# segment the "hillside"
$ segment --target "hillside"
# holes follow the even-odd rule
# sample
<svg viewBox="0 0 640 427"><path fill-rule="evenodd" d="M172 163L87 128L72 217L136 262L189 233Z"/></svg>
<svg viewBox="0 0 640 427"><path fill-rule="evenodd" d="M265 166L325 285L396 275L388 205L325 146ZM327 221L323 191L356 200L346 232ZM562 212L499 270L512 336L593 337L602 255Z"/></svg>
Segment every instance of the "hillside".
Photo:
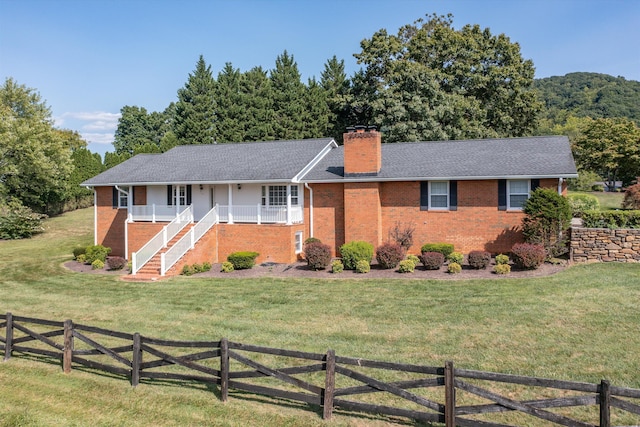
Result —
<svg viewBox="0 0 640 427"><path fill-rule="evenodd" d="M556 123L569 113L579 117L589 116L594 118L625 117L633 120L640 125L640 82L603 74L584 72L577 72L560 76L538 79L534 80L534 86L539 93L539 99L546 105L546 111L542 116Z"/></svg>

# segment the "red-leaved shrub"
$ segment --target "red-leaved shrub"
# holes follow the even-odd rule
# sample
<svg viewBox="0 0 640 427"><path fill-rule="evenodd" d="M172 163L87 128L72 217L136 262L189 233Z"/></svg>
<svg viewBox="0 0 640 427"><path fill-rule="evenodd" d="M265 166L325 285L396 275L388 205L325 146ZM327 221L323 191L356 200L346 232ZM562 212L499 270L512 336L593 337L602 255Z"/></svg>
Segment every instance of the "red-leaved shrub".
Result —
<svg viewBox="0 0 640 427"><path fill-rule="evenodd" d="M122 257L117 256L113 256L111 257L107 257L106 259L106 263L108 270L120 270L124 268L127 264L127 261Z"/></svg>
<svg viewBox="0 0 640 427"><path fill-rule="evenodd" d="M538 244L522 243L516 243L512 248L512 258L515 265L520 268L527 269L536 269L545 262L546 252L543 246Z"/></svg>
<svg viewBox="0 0 640 427"><path fill-rule="evenodd" d="M445 258L443 254L439 252L422 252L420 259L421 262L427 270L437 270L441 268L444 263Z"/></svg>
<svg viewBox="0 0 640 427"><path fill-rule="evenodd" d="M491 255L489 252L476 250L477 251L471 251L468 255L468 262L471 267L475 269L484 269L490 265L491 259Z"/></svg>
<svg viewBox="0 0 640 427"><path fill-rule="evenodd" d="M376 259L381 268L386 269L392 269L397 267L399 263L404 257L404 250L399 244L393 243L388 242L383 244L377 248L376 253Z"/></svg>
<svg viewBox="0 0 640 427"><path fill-rule="evenodd" d="M622 207L626 209L640 209L640 183L627 187L622 204Z"/></svg>
<svg viewBox="0 0 640 427"><path fill-rule="evenodd" d="M329 246L319 242L312 242L305 244L304 249L305 257L307 261L309 267L314 270L318 270L326 268L330 263L332 258L331 255L331 250Z"/></svg>

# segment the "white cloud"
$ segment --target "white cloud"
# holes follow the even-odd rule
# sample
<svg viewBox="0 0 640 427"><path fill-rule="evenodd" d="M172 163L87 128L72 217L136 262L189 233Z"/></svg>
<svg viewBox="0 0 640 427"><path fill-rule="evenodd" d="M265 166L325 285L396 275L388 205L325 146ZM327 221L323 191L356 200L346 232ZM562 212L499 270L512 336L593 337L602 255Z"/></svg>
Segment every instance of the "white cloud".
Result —
<svg viewBox="0 0 640 427"><path fill-rule="evenodd" d="M114 113L98 111L96 112L66 112L59 116L54 118L55 126L72 129L78 131L87 142L99 144L111 144L114 139L114 133L117 128L119 118L121 117L121 113Z"/></svg>
<svg viewBox="0 0 640 427"><path fill-rule="evenodd" d="M114 140L114 133L86 133L82 132L81 135L83 139L90 143L105 144L111 144Z"/></svg>

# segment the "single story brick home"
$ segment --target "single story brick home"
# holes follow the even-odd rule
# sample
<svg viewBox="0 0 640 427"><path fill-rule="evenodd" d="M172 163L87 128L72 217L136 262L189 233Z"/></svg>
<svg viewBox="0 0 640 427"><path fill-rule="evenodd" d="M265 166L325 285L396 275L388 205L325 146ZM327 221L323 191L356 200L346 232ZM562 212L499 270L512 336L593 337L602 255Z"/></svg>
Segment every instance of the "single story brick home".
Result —
<svg viewBox="0 0 640 427"><path fill-rule="evenodd" d="M95 242L112 248L112 254L132 260L133 274L176 274L186 263L223 261L234 251L254 251L259 253L258 262L291 263L301 256L305 239L314 236L330 246L335 257L344 242L363 240L377 246L389 239L389 232L396 226L413 228L414 245L409 252L418 254L422 244L429 242L451 242L457 251L486 250L493 253L509 252L513 244L521 240L522 207L533 189L539 186L553 188L563 195L566 191L566 179L578 177L568 139L563 136L552 136L453 141L382 144L382 134L375 129L359 126L348 129L341 147L331 138L247 143L178 146L164 153L138 155L84 182L95 194Z"/></svg>

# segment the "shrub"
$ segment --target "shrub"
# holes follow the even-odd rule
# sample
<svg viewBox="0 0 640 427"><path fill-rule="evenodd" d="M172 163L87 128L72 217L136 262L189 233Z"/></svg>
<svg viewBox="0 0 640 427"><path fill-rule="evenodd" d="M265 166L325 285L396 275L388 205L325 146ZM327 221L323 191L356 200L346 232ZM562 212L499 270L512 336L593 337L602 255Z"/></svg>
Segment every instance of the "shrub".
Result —
<svg viewBox="0 0 640 427"><path fill-rule="evenodd" d="M76 257L76 261L80 263L86 263L86 255L84 254L80 254Z"/></svg>
<svg viewBox="0 0 640 427"><path fill-rule="evenodd" d="M630 211L585 211L582 216L584 227L591 228L608 228L612 229L621 228L640 228L640 210L634 210Z"/></svg>
<svg viewBox="0 0 640 427"><path fill-rule="evenodd" d="M193 265L184 265L182 269L181 274L186 276L190 276L196 273L196 271Z"/></svg>
<svg viewBox="0 0 640 427"><path fill-rule="evenodd" d="M86 247L77 247L73 249L73 256L76 261L79 255L84 255L86 252Z"/></svg>
<svg viewBox="0 0 640 427"><path fill-rule="evenodd" d="M491 259L491 254L486 251L471 251L468 256L468 262L471 267L477 269L484 269L490 265Z"/></svg>
<svg viewBox="0 0 640 427"><path fill-rule="evenodd" d="M406 259L399 262L398 271L398 272L403 273L413 273L415 268L415 265L413 261L409 259Z"/></svg>
<svg viewBox="0 0 640 427"><path fill-rule="evenodd" d="M592 210L599 210L600 206L598 199L594 196L589 194L568 194L567 199L571 208L573 217L581 217L585 211Z"/></svg>
<svg viewBox="0 0 640 427"><path fill-rule="evenodd" d="M410 261L414 264L414 268L415 267L420 263L420 259L418 256L411 254L409 255L407 255L406 259Z"/></svg>
<svg viewBox="0 0 640 427"><path fill-rule="evenodd" d="M422 252L420 259L422 263L427 270L437 270L441 268L444 263L444 259L445 259L443 254L439 252Z"/></svg>
<svg viewBox="0 0 640 427"><path fill-rule="evenodd" d="M411 224L405 225L398 221L395 225L389 232L389 238L399 245L404 251L406 253L410 248L413 244L413 235L415 231L415 226Z"/></svg>
<svg viewBox="0 0 640 427"><path fill-rule="evenodd" d="M320 239L313 237L308 237L304 242L305 247L307 244L314 243L322 243Z"/></svg>
<svg viewBox="0 0 640 427"><path fill-rule="evenodd" d="M316 242L310 242L304 246L304 251L308 266L313 270L317 270L324 269L330 264L332 258L331 255L331 250L329 246L318 241Z"/></svg>
<svg viewBox="0 0 640 427"><path fill-rule="evenodd" d="M447 256L447 261L457 263L461 265L462 264L464 259L464 255L462 253L458 252L453 252Z"/></svg>
<svg viewBox="0 0 640 427"><path fill-rule="evenodd" d="M385 243L376 249L376 259L381 268L386 269L392 269L397 267L399 263L404 257L404 250L399 244L395 243Z"/></svg>
<svg viewBox="0 0 640 427"><path fill-rule="evenodd" d="M115 256L113 257L108 257L106 261L106 263L108 270L120 270L124 268L127 264L127 262L123 257Z"/></svg>
<svg viewBox="0 0 640 427"><path fill-rule="evenodd" d="M591 171L579 170L578 173L578 178L572 179L567 180L569 190L574 191L588 192L592 191L594 186L596 182L603 180L597 173Z"/></svg>
<svg viewBox="0 0 640 427"><path fill-rule="evenodd" d="M457 274L461 272L463 270L462 269L461 265L455 262L451 262L448 266L447 268L447 272L451 274Z"/></svg>
<svg viewBox="0 0 640 427"><path fill-rule="evenodd" d="M622 203L622 207L626 209L640 209L640 182L639 184L632 185L627 188L625 192L624 198Z"/></svg>
<svg viewBox="0 0 640 427"><path fill-rule="evenodd" d="M241 252L236 252L231 254L227 257L227 261L232 264L235 270L247 269L251 269L255 264L255 260L260 254L256 252L246 251Z"/></svg>
<svg viewBox="0 0 640 427"><path fill-rule="evenodd" d="M105 265L104 261L100 260L101 259L96 259L91 263L92 269L96 270L103 269Z"/></svg>
<svg viewBox="0 0 640 427"><path fill-rule="evenodd" d="M332 273L339 273L343 272L344 268L344 267L343 263L339 260L334 260L332 263Z"/></svg>
<svg viewBox="0 0 640 427"><path fill-rule="evenodd" d="M101 245L93 245L87 247L85 252L86 258L86 262L92 264L95 260L99 260L105 263L107 255L111 252L111 248L105 247Z"/></svg>
<svg viewBox="0 0 640 427"><path fill-rule="evenodd" d="M525 269L535 269L544 263L546 256L545 250L543 246L538 244L522 243L516 243L512 248L512 254L514 263L517 267Z"/></svg>
<svg viewBox="0 0 640 427"><path fill-rule="evenodd" d="M43 219L47 218L47 215L37 213L33 212L30 208L25 206L17 199L12 199L6 204L0 203L0 239L9 240L27 238L44 231L44 227L42 223Z"/></svg>
<svg viewBox="0 0 640 427"><path fill-rule="evenodd" d="M354 270L356 267L358 261L365 260L370 263L373 257L374 248L372 244L364 241L351 241L353 242L346 243L341 246L340 251L342 258L342 262L345 269Z"/></svg>
<svg viewBox="0 0 640 427"><path fill-rule="evenodd" d="M497 264L496 266L495 264L493 271L497 274L503 275L508 274L511 272L511 266L508 264Z"/></svg>
<svg viewBox="0 0 640 427"><path fill-rule="evenodd" d="M229 273L234 271L234 267L232 263L227 261L226 261L221 264L221 272L225 273Z"/></svg>
<svg viewBox="0 0 640 427"><path fill-rule="evenodd" d="M555 257L568 251L567 243L568 237L568 231L572 217L570 205L566 198L559 194L556 190L548 188L538 188L531 193L531 196L524 205L523 212L525 215L522 228L526 243L541 244L545 250L547 258Z"/></svg>
<svg viewBox="0 0 640 427"><path fill-rule="evenodd" d="M370 269L370 265L368 261L363 259L364 260L360 260L356 263L356 267L355 271L362 274L369 273Z"/></svg>
<svg viewBox="0 0 640 427"><path fill-rule="evenodd" d="M509 257L508 255L500 254L498 255L496 255L495 260L497 265L507 265L509 262Z"/></svg>
<svg viewBox="0 0 640 427"><path fill-rule="evenodd" d="M421 252L438 252L442 254L445 258L449 256L454 250L454 245L446 243L432 243L428 244L422 245Z"/></svg>

